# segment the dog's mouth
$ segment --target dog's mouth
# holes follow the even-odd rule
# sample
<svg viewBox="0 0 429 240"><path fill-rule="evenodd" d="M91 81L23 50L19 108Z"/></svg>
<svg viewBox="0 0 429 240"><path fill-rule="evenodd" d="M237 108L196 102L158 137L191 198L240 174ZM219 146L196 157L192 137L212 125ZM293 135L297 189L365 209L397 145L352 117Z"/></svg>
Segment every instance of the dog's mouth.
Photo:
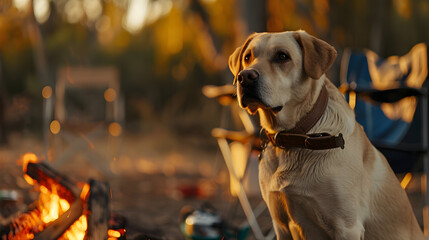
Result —
<svg viewBox="0 0 429 240"><path fill-rule="evenodd" d="M280 106L272 107L265 103L264 102L256 89L252 89L247 87L243 87L239 84L237 88L237 95L240 107L249 111L249 113L254 114L256 113L259 108L271 111L275 114L276 114L282 110L283 106Z"/></svg>

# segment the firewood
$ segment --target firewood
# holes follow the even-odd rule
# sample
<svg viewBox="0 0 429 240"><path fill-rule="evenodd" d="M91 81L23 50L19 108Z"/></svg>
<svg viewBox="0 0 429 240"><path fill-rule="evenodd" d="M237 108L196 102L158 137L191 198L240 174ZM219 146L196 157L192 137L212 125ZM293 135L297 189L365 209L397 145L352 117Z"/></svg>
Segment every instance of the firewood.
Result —
<svg viewBox="0 0 429 240"><path fill-rule="evenodd" d="M80 195L80 188L73 182L66 177L57 172L46 164L44 163L33 163L29 162L27 168L26 174L35 180L41 185L45 187L50 191L53 192L53 186L55 186L55 190L59 197L64 199L69 202L73 202L76 197Z"/></svg>
<svg viewBox="0 0 429 240"><path fill-rule="evenodd" d="M31 232L35 226L31 224L37 221L41 221L39 215L39 211L36 207L38 202L34 202L26 207L26 210L17 213L7 219L0 224L0 239L11 239L11 235L15 238L17 236L23 236L27 233Z"/></svg>
<svg viewBox="0 0 429 240"><path fill-rule="evenodd" d="M49 224L44 230L36 235L35 236L34 240L50 240L57 239L62 236L65 231L82 215L83 211L83 204L81 199L76 199L71 205L69 209L57 219Z"/></svg>
<svg viewBox="0 0 429 240"><path fill-rule="evenodd" d="M91 179L89 182L90 186L90 193L88 201L88 231L89 239L107 239L107 235L109 223L110 215L109 203L110 189L109 185L107 183L94 180Z"/></svg>

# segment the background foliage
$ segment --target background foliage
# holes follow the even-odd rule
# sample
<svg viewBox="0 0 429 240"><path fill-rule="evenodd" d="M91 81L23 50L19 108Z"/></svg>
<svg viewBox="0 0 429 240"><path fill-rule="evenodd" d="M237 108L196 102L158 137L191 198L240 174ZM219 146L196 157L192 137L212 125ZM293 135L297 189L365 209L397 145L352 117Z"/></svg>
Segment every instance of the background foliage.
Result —
<svg viewBox="0 0 429 240"><path fill-rule="evenodd" d="M7 131L39 130L42 122L42 88L47 85L54 86L57 70L63 66L115 66L120 70L121 90L125 99L127 130L146 130L155 125L168 128L179 133L208 134L211 128L219 125L220 108L216 102L201 95L201 87L208 84L220 85L231 82L232 76L227 68L228 55L253 31L278 31L303 29L333 44L340 54L330 74L333 81L338 82L339 59L344 48L369 48L383 56L404 54L415 44L429 41L429 30L424 26L429 20L429 0L233 0L76 0L2 0L0 4L0 125L4 126L0 132L3 139Z"/></svg>

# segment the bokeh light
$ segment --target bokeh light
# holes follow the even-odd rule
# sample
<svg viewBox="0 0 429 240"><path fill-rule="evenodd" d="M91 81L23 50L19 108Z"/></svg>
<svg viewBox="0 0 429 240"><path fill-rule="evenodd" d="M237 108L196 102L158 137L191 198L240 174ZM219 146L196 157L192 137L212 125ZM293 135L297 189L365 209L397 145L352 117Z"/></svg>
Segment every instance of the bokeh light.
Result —
<svg viewBox="0 0 429 240"><path fill-rule="evenodd" d="M146 18L148 5L148 0L131 0L128 9L127 13L123 21L123 27L128 31L132 33L136 33L138 31L143 27L145 18Z"/></svg>
<svg viewBox="0 0 429 240"><path fill-rule="evenodd" d="M30 0L13 0L13 4L18 10L22 11L26 11L28 9L30 2Z"/></svg>
<svg viewBox="0 0 429 240"><path fill-rule="evenodd" d="M57 134L59 133L61 129L61 126L59 122L60 121L54 120L50 123L50 130L53 134Z"/></svg>
<svg viewBox="0 0 429 240"><path fill-rule="evenodd" d="M51 10L50 9L49 1L47 0L33 0L34 14L34 15L36 19L39 23L43 23L47 21L50 15Z"/></svg>
<svg viewBox="0 0 429 240"><path fill-rule="evenodd" d="M133 33L138 33L142 29L144 25L149 24L153 22L168 13L171 9L173 5L171 0L154 1L144 0L130 0L128 7L127 12L123 20L122 25L128 32Z"/></svg>
<svg viewBox="0 0 429 240"><path fill-rule="evenodd" d="M122 133L122 128L120 124L115 122L109 124L108 130L111 135L116 137L121 135Z"/></svg>
<svg viewBox="0 0 429 240"><path fill-rule="evenodd" d="M85 11L85 13L89 21L94 21L98 19L101 16L102 12L102 6L100 0L84 0L83 3L83 7Z"/></svg>
<svg viewBox="0 0 429 240"><path fill-rule="evenodd" d="M117 95L115 90L111 88L107 88L109 89L106 89L104 93L104 97L107 102L112 102L116 99Z"/></svg>
<svg viewBox="0 0 429 240"><path fill-rule="evenodd" d="M42 94L43 98L47 99L51 97L52 95L52 88L49 86L45 86L42 90Z"/></svg>
<svg viewBox="0 0 429 240"><path fill-rule="evenodd" d="M64 9L66 16L67 21L70 23L76 23L80 21L84 16L84 14L83 7L81 1L77 0L70 0L65 4Z"/></svg>

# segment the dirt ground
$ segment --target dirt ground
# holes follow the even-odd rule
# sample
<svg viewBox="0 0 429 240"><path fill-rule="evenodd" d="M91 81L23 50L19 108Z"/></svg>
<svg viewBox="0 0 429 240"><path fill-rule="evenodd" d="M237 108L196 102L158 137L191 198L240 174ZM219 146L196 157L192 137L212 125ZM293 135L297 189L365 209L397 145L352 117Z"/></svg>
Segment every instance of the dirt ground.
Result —
<svg viewBox="0 0 429 240"><path fill-rule="evenodd" d="M21 209L38 198L38 193L35 188L24 181L20 158L27 152L31 152L42 158L62 174L77 182L87 182L90 178L108 182L111 189L111 198L110 205L111 211L124 217L127 222L128 239L132 239L138 234L145 234L164 239L184 239L179 227L180 210L186 205L196 209L207 202L214 206L220 215L227 221L230 226L238 226L245 221L245 216L236 198L231 196L229 189L229 176L224 162L214 139L203 139L196 137L172 137L172 134L160 130L142 134L125 133L121 138L102 137L101 140L92 139L86 135L79 135L70 142L59 140L58 136L50 137L49 144L58 150L48 152L48 158L55 160L47 161L44 152L43 137L24 133L10 133L8 145L0 147L0 190L17 190L22 198L20 205ZM262 224L267 231L271 228L269 214L265 213L261 218ZM251 198L252 204L256 205L262 199L258 196ZM254 239L251 233L247 239Z"/></svg>
<svg viewBox="0 0 429 240"><path fill-rule="evenodd" d="M128 239L136 239L137 234L146 234L163 239L184 239L179 228L180 210L186 205L196 208L207 202L213 205L221 216L232 226L237 226L246 221L244 214L236 198L232 197L229 191L229 176L224 162L214 139L191 137L178 137L162 130L142 134L126 133L122 137L113 139L93 140L84 135L77 135L73 142L80 144L74 145L52 137L47 141L58 150L50 151L48 158L56 160L46 161L60 172L75 181L86 182L91 178L108 182L111 188L111 200L110 205L111 211L124 217L127 222ZM27 184L23 177L20 158L27 152L32 152L45 159L43 137L25 133L14 133L10 136L8 145L0 147L0 190L17 190L22 198L19 206L23 209L26 205L37 199L38 194L31 185ZM422 213L423 199L419 193L420 185L420 177L414 177L410 183L407 189L418 219L422 224ZM267 212L259 219L265 232L271 228L271 221ZM251 198L252 204L256 204L262 199L258 196ZM62 155L69 156L58 162ZM255 239L251 233L247 239ZM70 147L75 150L67 152Z"/></svg>

